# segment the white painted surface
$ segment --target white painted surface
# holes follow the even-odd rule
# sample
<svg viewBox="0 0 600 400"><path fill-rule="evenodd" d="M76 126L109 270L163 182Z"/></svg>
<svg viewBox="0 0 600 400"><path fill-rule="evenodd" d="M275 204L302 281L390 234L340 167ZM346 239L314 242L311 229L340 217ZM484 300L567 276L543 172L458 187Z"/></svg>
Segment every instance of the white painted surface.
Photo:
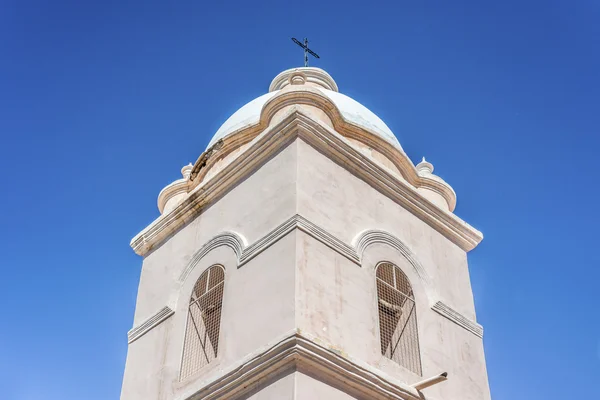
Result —
<svg viewBox="0 0 600 400"><path fill-rule="evenodd" d="M341 93L319 88L323 92L332 100L339 109L345 119L352 123L366 128L378 134L389 142L401 148L401 146L397 138L385 123L374 113L366 107L357 101Z"/></svg>
<svg viewBox="0 0 600 400"><path fill-rule="evenodd" d="M379 171L376 165L360 159L349 142L315 123L319 113L300 114L296 109L296 124L299 120L308 133L285 138L283 129L273 124L244 149L227 156L239 161L211 177L214 187L200 186L193 196L214 195L207 202L194 206L194 214L176 211L192 205L184 202L158 219L132 246L144 257L134 320L134 332L144 332L129 344L121 400L239 399L238 394L220 396L219 392L235 374L234 389L250 390L241 397L250 400L291 399L360 399L366 387L378 394L365 397L371 399L417 400L416 392L403 391L408 385L447 370L450 380L425 390L424 400L490 400L482 339L473 331L478 331L465 250L471 249L439 226L452 226L454 215L423 199L441 203L443 197L415 190ZM414 288L423 376L418 376L381 355L374 266L381 261L394 262L406 275ZM218 357L195 375L180 382L179 373L190 292L201 273L214 264L221 264L226 270ZM316 71L307 82L333 101L343 118L383 137L401 152L400 145L384 122L360 104L339 93L320 87ZM242 107L218 130L221 137L258 122L263 105L278 93L274 91ZM301 364L290 364L282 371L270 365L278 360L269 356L288 335L300 335L317 350L303 345L304 353L294 354ZM374 240L357 250L355 238L373 230L384 232L402 245L390 245L390 241ZM176 182L163 191L164 203L180 201L184 182ZM409 164L416 178L437 182L430 166L420 163L417 171ZM205 246L220 237L228 237L224 232L235 233L235 245ZM252 374L238 372L253 361L249 371L262 365L266 375L252 382ZM472 232L478 243L482 236L461 221L458 233ZM387 191L387 186L404 189L403 197ZM312 107L332 108L322 97ZM167 307L175 312L167 318L158 318ZM290 217L303 221L286 230ZM355 165L365 165L372 174L363 174ZM272 154L256 151L272 144ZM231 182L226 191L218 182ZM248 175L234 175L247 167ZM402 202L411 195L414 202ZM409 208L423 202L423 208ZM437 219L429 218L433 209ZM289 85L296 85L290 76ZM281 126L288 126L284 117Z"/></svg>
<svg viewBox="0 0 600 400"><path fill-rule="evenodd" d="M251 101L240 108L225 121L217 131L209 143L207 148L212 146L217 141L242 128L256 124L259 120L262 108L267 101L277 94L277 92L269 92Z"/></svg>
<svg viewBox="0 0 600 400"><path fill-rule="evenodd" d="M489 393L481 338L431 309L432 299L440 298L463 315L474 320L475 316L465 252L418 218L298 138L165 242L145 256L136 308L135 325L141 324L167 303L176 313L130 345L121 400L142 400L152 398L183 400L209 382L218 381L221 374L292 330L316 337L316 342L349 359L359 360L380 376L400 384L410 384L422 379L380 354L374 266L380 261L392 261L405 272L414 288L417 305L423 376L429 376L448 370L451 379L426 391L437 400L489 400ZM219 247L209 252L195 265L182 284L179 280L197 251L217 234L225 231L238 232L250 247L294 214L300 214L348 244L365 229L383 229L406 244L432 279L428 284L401 253L392 247L378 243L365 248L360 265L333 248L303 231L294 230L271 244L257 256L239 268L237 254L227 246ZM195 281L204 270L216 263L224 265L226 273L219 353L217 359L184 383L178 380L188 299ZM327 387L327 382L302 378L295 383L300 386L294 399L308 398L318 393L343 400L352 396ZM288 393L288 386L282 382L254 393L252 399L275 399Z"/></svg>
<svg viewBox="0 0 600 400"><path fill-rule="evenodd" d="M357 101L341 93L327 89L323 87L315 86L332 101L339 110L345 120L351 123L365 128L377 134L392 144L400 148L402 147L396 137L386 124L374 113L366 107ZM259 121L262 108L269 100L279 93L279 89L263 95L251 101L242 107L229 117L217 131L209 143L208 147L210 147L219 140L243 128L257 124Z"/></svg>

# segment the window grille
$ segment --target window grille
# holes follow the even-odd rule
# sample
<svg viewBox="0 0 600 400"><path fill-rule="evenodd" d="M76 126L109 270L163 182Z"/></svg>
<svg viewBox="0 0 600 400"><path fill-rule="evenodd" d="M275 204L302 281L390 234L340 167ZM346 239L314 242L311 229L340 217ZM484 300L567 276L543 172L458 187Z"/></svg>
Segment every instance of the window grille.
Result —
<svg viewBox="0 0 600 400"><path fill-rule="evenodd" d="M224 269L218 265L210 268L201 275L194 287L190 301L185 335L180 379L183 380L192 375L216 358L218 353L219 337L224 285Z"/></svg>
<svg viewBox="0 0 600 400"><path fill-rule="evenodd" d="M390 263L382 263L377 266L376 275L381 345L381 352L386 357L419 375L422 375L418 335L416 309L413 290L405 274L396 266Z"/></svg>

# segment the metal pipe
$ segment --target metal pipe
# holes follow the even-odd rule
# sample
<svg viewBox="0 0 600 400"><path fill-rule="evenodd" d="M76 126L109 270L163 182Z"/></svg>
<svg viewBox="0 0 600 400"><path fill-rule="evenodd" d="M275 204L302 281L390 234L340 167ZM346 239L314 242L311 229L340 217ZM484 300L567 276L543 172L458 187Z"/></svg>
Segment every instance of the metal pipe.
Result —
<svg viewBox="0 0 600 400"><path fill-rule="evenodd" d="M420 391L421 390L434 385L441 382L447 380L448 373L446 372L443 373L437 376L432 377L416 383L412 385L412 387Z"/></svg>

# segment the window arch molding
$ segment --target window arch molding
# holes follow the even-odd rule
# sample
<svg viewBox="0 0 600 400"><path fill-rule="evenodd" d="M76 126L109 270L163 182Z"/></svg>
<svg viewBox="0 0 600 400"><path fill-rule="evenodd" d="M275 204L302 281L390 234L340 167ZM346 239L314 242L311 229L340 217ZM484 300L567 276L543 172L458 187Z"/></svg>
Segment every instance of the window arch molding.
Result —
<svg viewBox="0 0 600 400"><path fill-rule="evenodd" d="M433 304L438 297L433 283L432 278L413 252L406 244L396 237L388 232L381 230L366 230L356 235L353 241L352 241L360 260L361 266L374 269L379 262L386 260L400 266L403 271L409 278L417 297L421 299L420 303L427 302Z"/></svg>
<svg viewBox="0 0 600 400"><path fill-rule="evenodd" d="M244 248L247 246L247 242L245 238L239 234L234 232L223 232L216 235L201 246L199 250L195 252L191 259L183 270L178 278L178 282L183 285L188 277L201 261L214 250L224 247L228 248L235 253L235 266L239 265L239 261Z"/></svg>

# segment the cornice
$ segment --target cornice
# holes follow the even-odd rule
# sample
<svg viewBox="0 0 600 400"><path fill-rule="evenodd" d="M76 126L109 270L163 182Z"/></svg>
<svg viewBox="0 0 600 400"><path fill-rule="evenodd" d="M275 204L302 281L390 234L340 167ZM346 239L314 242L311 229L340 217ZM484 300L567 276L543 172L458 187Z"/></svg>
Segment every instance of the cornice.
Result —
<svg viewBox="0 0 600 400"><path fill-rule="evenodd" d="M248 176L281 148L287 145L295 138L293 134L295 126L294 119L291 115L278 125L278 134L272 129L268 131L269 135L264 135L256 139L255 143L232 162L221 170L211 179L192 190L187 198L173 210L159 217L145 229L133 238L130 245L137 254L144 256L153 248L161 243L173 233L177 231L196 216L201 213L203 209L228 191L239 182Z"/></svg>
<svg viewBox="0 0 600 400"><path fill-rule="evenodd" d="M165 306L143 322L130 330L127 334L128 338L128 344L132 343L141 337L155 327L167 319L175 313L169 306Z"/></svg>
<svg viewBox="0 0 600 400"><path fill-rule="evenodd" d="M420 195L414 187L398 178L392 173L355 148L335 131L306 115L293 106L281 121L258 136L251 145L229 164L201 186L196 187L183 202L170 212L162 215L145 229L132 239L131 246L137 254L144 255L200 213L209 204L217 199L250 174L283 147L299 137L334 161L343 166L358 177L417 216L466 251L473 249L482 239L482 234L453 214L443 210Z"/></svg>
<svg viewBox="0 0 600 400"><path fill-rule="evenodd" d="M450 212L444 210L421 196L413 186L399 179L392 173L355 148L342 137L328 127L320 124L307 118L311 123L306 124L306 130L301 130L300 136L304 140L360 178L417 216L466 251L471 250L484 238L480 232Z"/></svg>
<svg viewBox="0 0 600 400"><path fill-rule="evenodd" d="M419 176L412 162L402 149L387 141L377 133L364 126L355 124L345 118L333 101L318 89L308 86L294 86L281 91L265 103L261 112L259 124L266 127L277 112L286 107L297 105L306 105L315 107L323 111L331 121L336 132L344 136L352 138L364 143L387 156L398 168L403 177L412 184L418 186Z"/></svg>
<svg viewBox="0 0 600 400"><path fill-rule="evenodd" d="M296 105L309 105L321 109L331 120L335 130L346 137L358 140L382 154L396 166L404 179L417 188L422 187L432 190L441 195L446 201L451 212L456 208L456 195L452 188L445 181L432 179L420 176L412 162L403 150L392 144L373 131L363 126L357 125L345 119L336 105L323 93L319 89L304 85L297 86L289 86L267 101L263 107L258 123L250 126L243 127L231 133L221 140L223 146L217 151L211 148L201 155L196 163L192 172L193 186L200 184L208 171L217 162L236 149L250 141L268 127L271 120L278 111L286 107Z"/></svg>
<svg viewBox="0 0 600 400"><path fill-rule="evenodd" d="M306 373L328 382L334 381L340 389L364 398L374 399L413 400L422 400L427 398L418 390L410 386L384 378L380 372L359 364L312 340L298 333L294 333L258 354L251 357L237 366L225 371L219 370L215 377L206 379L187 392L177 397L177 400L204 400L237 398L245 394L262 382L270 377L286 371L295 370Z"/></svg>
<svg viewBox="0 0 600 400"><path fill-rule="evenodd" d="M472 333L481 339L483 336L483 327L476 322L471 320L452 308L441 301L437 301L432 307L432 309L441 315Z"/></svg>

